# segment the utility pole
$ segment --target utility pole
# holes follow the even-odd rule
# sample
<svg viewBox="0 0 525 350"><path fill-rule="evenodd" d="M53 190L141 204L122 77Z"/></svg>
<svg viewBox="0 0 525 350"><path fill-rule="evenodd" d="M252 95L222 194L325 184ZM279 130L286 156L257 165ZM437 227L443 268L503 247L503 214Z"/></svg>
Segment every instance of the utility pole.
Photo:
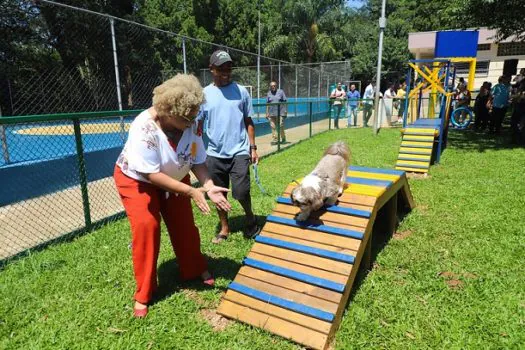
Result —
<svg viewBox="0 0 525 350"><path fill-rule="evenodd" d="M386 18L385 14L386 0L382 0L381 16L379 20L379 37L378 58L377 65L375 94L374 105L374 119L375 117L374 126L374 134L377 135L379 130L380 125L379 110L379 98L380 90L381 74L382 58L383 40L384 32L386 25Z"/></svg>

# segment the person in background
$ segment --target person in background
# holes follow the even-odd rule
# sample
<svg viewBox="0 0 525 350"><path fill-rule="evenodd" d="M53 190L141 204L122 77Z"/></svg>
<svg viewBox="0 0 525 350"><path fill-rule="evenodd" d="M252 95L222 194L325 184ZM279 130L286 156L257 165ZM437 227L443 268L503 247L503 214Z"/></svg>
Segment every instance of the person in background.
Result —
<svg viewBox="0 0 525 350"><path fill-rule="evenodd" d="M148 306L157 288L157 261L159 253L161 217L166 225L173 249L177 258L181 278L185 280L201 278L206 285L213 285L215 281L208 270L207 262L200 250L200 241L199 232L195 225L190 198L202 213L209 214L210 210L205 198L205 193L218 208L224 211L230 211L231 207L224 195L229 190L215 185L211 179L205 164L206 154L202 138L195 121L200 105L203 101L203 93L199 81L194 76L179 74L173 78L156 87L153 91L153 106L139 114L131 125L127 141L114 169L114 180L131 226L132 238L132 258L136 284L134 316L138 318L145 317L148 312ZM188 173L191 169L203 187L196 188L191 186Z"/></svg>
<svg viewBox="0 0 525 350"><path fill-rule="evenodd" d="M346 100L346 94L344 90L342 88L342 83L338 82L336 87L332 92L330 95L330 99L334 100L333 101L333 105L335 113L334 120L334 125L335 129L339 129L339 120L342 109L344 105L344 101Z"/></svg>
<svg viewBox="0 0 525 350"><path fill-rule="evenodd" d="M250 164L256 164L258 160L257 147L255 143L255 128L252 119L253 111L252 100L246 88L232 81L232 70L233 62L231 57L226 51L217 50L210 56L209 67L214 81L204 88L205 101L202 107L201 122L205 124L207 136L209 140L207 151L207 165L213 182L222 187L228 188L231 181L233 198L239 201L245 213L244 237L253 239L260 231L260 227L257 222L252 207L250 189ZM212 243L219 243L228 238L230 231L227 212L218 206L218 213L220 221L220 229Z"/></svg>
<svg viewBox="0 0 525 350"><path fill-rule="evenodd" d="M350 87L349 91L347 92L348 108L347 116L348 120L347 121L347 127L350 127L352 124L352 118L353 120L353 126L357 126L357 113L360 97L360 92L356 90L356 88L355 84L351 84Z"/></svg>
<svg viewBox="0 0 525 350"><path fill-rule="evenodd" d="M405 105L406 91L407 85L405 80L402 80L399 88L397 91L396 96L399 108L398 109L398 123L402 123L403 121L403 116L405 109Z"/></svg>
<svg viewBox="0 0 525 350"><path fill-rule="evenodd" d="M385 91L384 96L385 112L388 126L389 125L391 125L391 121L393 113L394 104L394 100L396 96L395 85L395 83L391 82L390 82L387 89Z"/></svg>
<svg viewBox="0 0 525 350"><path fill-rule="evenodd" d="M375 92L376 87L375 86L375 82L371 81L367 87L365 89L363 96L363 127L368 127L368 122L371 118L373 109Z"/></svg>
<svg viewBox="0 0 525 350"><path fill-rule="evenodd" d="M277 126L279 123L280 137L281 143L286 143L286 139L284 122L287 116L287 108L286 104L277 105L271 106L270 104L284 103L287 101L286 96L283 90L277 87L277 82L273 81L270 84L270 88L267 94L267 101L266 116L269 122L272 132L272 139L271 144L274 145L278 144Z"/></svg>
<svg viewBox="0 0 525 350"><path fill-rule="evenodd" d="M508 108L510 92L508 86L505 84L506 80L504 76L500 76L498 80L498 84L493 87L491 93L489 100L489 105L492 109L489 126L490 132L495 134L499 134L501 130L502 123Z"/></svg>
<svg viewBox="0 0 525 350"><path fill-rule="evenodd" d="M484 82L480 88L475 100L474 109L476 119L474 128L481 131L485 130L488 125L489 113L487 106L488 101L490 96L490 91L488 82Z"/></svg>

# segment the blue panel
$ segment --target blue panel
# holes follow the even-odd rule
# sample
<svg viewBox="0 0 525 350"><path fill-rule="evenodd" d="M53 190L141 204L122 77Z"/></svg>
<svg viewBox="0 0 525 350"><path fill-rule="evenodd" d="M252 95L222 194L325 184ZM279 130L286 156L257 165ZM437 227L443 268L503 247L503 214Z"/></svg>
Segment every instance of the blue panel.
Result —
<svg viewBox="0 0 525 350"><path fill-rule="evenodd" d="M364 235L362 232L344 229L336 227L318 224L315 224L307 222L303 222L291 219L270 215L266 218L267 222L272 222L300 228L306 229L333 234L341 236L353 238L361 240L363 239Z"/></svg>
<svg viewBox="0 0 525 350"><path fill-rule="evenodd" d="M273 238L258 235L255 239L256 242L260 243L274 246L317 256L351 264L355 263L354 262L354 256L346 254L331 251L290 242Z"/></svg>
<svg viewBox="0 0 525 350"><path fill-rule="evenodd" d="M387 169L373 168L358 166L351 166L350 165L349 170L354 171L366 172L382 174L398 175L400 176L404 174L406 172L392 169Z"/></svg>
<svg viewBox="0 0 525 350"><path fill-rule="evenodd" d="M389 180L379 180L362 178L354 177L347 177L346 179L347 183L364 185L382 187L387 187L387 188L393 184L393 182Z"/></svg>
<svg viewBox="0 0 525 350"><path fill-rule="evenodd" d="M426 118L419 118L421 119L417 119L410 127L414 126L423 125L427 126L431 125L436 127L440 127L441 125L441 119L437 118L430 119Z"/></svg>
<svg viewBox="0 0 525 350"><path fill-rule="evenodd" d="M231 282L228 287L230 289L254 298L270 304L276 305L289 310L325 321L330 322L334 321L334 314L315 308L284 299L264 292L253 289L236 282Z"/></svg>
<svg viewBox="0 0 525 350"><path fill-rule="evenodd" d="M435 52L434 56L439 58L452 57L477 57L477 49L479 33L478 31L441 31L443 32L436 32Z"/></svg>
<svg viewBox="0 0 525 350"><path fill-rule="evenodd" d="M326 205L323 207L326 211L330 212L348 215L360 216L361 217L369 218L372 212L368 211L355 209L350 208L340 207L336 205ZM278 197L277 199L277 203L284 204L293 205L293 204L290 198L282 197Z"/></svg>
<svg viewBox="0 0 525 350"><path fill-rule="evenodd" d="M313 276L308 274L302 273L289 269L284 268L274 265L270 264L254 259L246 258L242 261L245 265L269 272L286 277L303 282L320 287L341 293L343 293L345 286L342 284L338 283L325 279Z"/></svg>

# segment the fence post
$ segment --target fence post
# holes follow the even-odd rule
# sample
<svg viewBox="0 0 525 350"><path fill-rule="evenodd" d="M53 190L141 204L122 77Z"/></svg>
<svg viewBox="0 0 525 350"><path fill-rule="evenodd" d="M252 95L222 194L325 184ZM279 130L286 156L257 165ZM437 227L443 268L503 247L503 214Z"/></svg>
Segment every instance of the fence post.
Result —
<svg viewBox="0 0 525 350"><path fill-rule="evenodd" d="M312 125L313 121L312 108L312 103L313 102L309 101L309 136L311 139L312 135Z"/></svg>
<svg viewBox="0 0 525 350"><path fill-rule="evenodd" d="M277 134L277 150L279 153L281 146L280 148L281 142L280 132L281 128L281 119L280 121L281 115L280 111L281 109L281 103L278 103L277 106L276 130Z"/></svg>
<svg viewBox="0 0 525 350"><path fill-rule="evenodd" d="M182 40L182 44L183 58L183 68L184 74L187 74L187 69L186 54L186 50L185 39L183 36Z"/></svg>
<svg viewBox="0 0 525 350"><path fill-rule="evenodd" d="M295 66L295 96L294 113L294 117L297 117L297 112L298 94L298 72L297 63Z"/></svg>
<svg viewBox="0 0 525 350"><path fill-rule="evenodd" d="M3 157L7 165L10 163L9 151L8 150L7 139L4 125L0 124L0 136L2 144L2 149ZM2 118L2 110L0 105L0 118Z"/></svg>
<svg viewBox="0 0 525 350"><path fill-rule="evenodd" d="M92 227L89 198L87 183L87 176L85 164L83 148L80 125L80 122L78 118L74 118L73 122L78 163L79 177L81 189L82 199L86 230L90 231Z"/></svg>
<svg viewBox="0 0 525 350"><path fill-rule="evenodd" d="M115 75L117 94L118 105L119 111L122 111L122 107L121 90L119 73L118 58L117 53L115 33L114 24L114 19L110 17L110 24L112 41L112 45L114 65ZM120 116L121 138L124 142L125 136L124 117Z"/></svg>

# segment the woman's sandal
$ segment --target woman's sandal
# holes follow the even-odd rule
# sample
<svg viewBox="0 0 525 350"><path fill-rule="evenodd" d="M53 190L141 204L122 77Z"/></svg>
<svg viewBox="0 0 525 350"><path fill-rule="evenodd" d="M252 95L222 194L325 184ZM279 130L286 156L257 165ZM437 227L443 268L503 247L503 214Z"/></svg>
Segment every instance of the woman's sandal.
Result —
<svg viewBox="0 0 525 350"><path fill-rule="evenodd" d="M201 278L204 284L208 286L213 287L215 283L215 280L212 274L208 271L208 276L204 277L203 278L201 274Z"/></svg>
<svg viewBox="0 0 525 350"><path fill-rule="evenodd" d="M212 239L212 243L217 244L219 244L227 239L229 235L226 235L221 233L217 233L217 235Z"/></svg>

